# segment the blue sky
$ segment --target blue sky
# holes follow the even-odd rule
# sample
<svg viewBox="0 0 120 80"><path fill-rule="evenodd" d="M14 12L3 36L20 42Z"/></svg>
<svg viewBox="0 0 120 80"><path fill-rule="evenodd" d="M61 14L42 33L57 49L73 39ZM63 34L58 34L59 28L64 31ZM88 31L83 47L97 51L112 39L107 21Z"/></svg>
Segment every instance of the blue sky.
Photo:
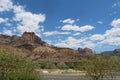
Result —
<svg viewBox="0 0 120 80"><path fill-rule="evenodd" d="M13 35L21 35L22 33L26 31L30 32L34 32L44 40L50 44L60 47L69 47L75 49L79 47L83 48L87 47L92 49L96 51L112 50L118 48L120 48L120 0L0 0L0 33L12 36Z"/></svg>

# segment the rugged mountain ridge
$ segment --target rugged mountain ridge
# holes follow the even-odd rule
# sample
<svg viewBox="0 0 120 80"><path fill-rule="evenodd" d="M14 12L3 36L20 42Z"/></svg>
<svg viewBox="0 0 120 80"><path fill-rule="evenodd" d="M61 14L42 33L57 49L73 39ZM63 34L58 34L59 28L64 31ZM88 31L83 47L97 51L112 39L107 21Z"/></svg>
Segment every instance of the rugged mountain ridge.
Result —
<svg viewBox="0 0 120 80"><path fill-rule="evenodd" d="M3 51L7 51L9 52L21 54L21 55L29 57L35 60L44 61L50 61L48 60L57 61L76 61L80 60L80 57L83 56L90 56L94 55L92 50L88 48L78 48L78 50L74 50L69 48L60 48L49 44L44 41L33 32L25 32L21 35L23 36L15 36L17 35L9 36L1 34L0 35L0 49L5 50ZM104 55L115 56L115 55L120 56L120 49L116 49L113 51L106 51L101 53L100 55Z"/></svg>
<svg viewBox="0 0 120 80"><path fill-rule="evenodd" d="M0 35L0 48L5 49L7 51L8 49L9 53L11 49L13 51L11 52L16 52L21 54L25 56L29 56L31 58L35 60L43 60L43 61L47 60L51 59L49 60L57 61L61 60L66 61L76 61L80 59L80 56L85 55L92 55L92 50L88 48L82 49L83 48L78 48L78 50L74 50L69 48L59 48L49 44L44 41L33 32L25 32L21 35L23 36L19 36L13 35L15 36L9 36L1 34ZM5 48L2 48L3 47Z"/></svg>

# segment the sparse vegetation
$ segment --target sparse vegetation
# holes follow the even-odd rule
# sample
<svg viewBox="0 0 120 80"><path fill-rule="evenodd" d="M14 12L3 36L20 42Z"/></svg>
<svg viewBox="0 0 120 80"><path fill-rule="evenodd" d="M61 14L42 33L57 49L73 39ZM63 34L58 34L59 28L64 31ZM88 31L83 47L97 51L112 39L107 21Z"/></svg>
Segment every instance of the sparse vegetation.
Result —
<svg viewBox="0 0 120 80"><path fill-rule="evenodd" d="M107 78L105 79L110 78L112 79L114 77L113 74L114 72L119 71L120 67L119 61L120 61L119 57L114 57L116 56L110 57L106 56L108 57L103 56L105 57L101 56L93 56L88 58L87 57L86 61L83 61L84 65L84 68L86 72L86 74L89 78L90 76L92 80L105 80L103 79Z"/></svg>
<svg viewBox="0 0 120 80"><path fill-rule="evenodd" d="M111 56L113 57L107 56L84 56L79 59L82 59L78 62L61 62L63 61L57 62L50 62L52 61L45 62L41 62L37 63L36 61L32 61L32 60L17 54L6 52L4 51L6 50L0 50L0 79L5 80L41 80L41 78L39 74L34 70L37 69L40 67L42 69L74 69L82 71L86 71L86 74L89 78L90 76L92 80L105 80L103 79L107 77L111 78L110 77L112 78L113 77L113 73L119 71L120 71L120 58L117 56Z"/></svg>
<svg viewBox="0 0 120 80"><path fill-rule="evenodd" d="M68 69L75 70L79 70L85 72L86 72L87 76L91 77L92 79L93 80L103 80L103 77L105 77L109 75L109 77L112 77L112 73L117 72L115 71L120 71L120 55L120 49L116 49L113 51L108 51L107 53L105 56L106 52L103 53L99 55L95 54L93 54L93 52L91 49L87 48L81 49L83 48L78 48L78 50L76 50L68 48L59 48L52 45L50 45L44 41L33 32L24 32L22 36L12 36L0 35L1 38L0 41L0 80L40 80L39 76L41 76L34 70L38 68L45 69L60 69L64 70ZM39 63L35 62L38 61ZM108 53L108 52L112 52L110 53Z"/></svg>

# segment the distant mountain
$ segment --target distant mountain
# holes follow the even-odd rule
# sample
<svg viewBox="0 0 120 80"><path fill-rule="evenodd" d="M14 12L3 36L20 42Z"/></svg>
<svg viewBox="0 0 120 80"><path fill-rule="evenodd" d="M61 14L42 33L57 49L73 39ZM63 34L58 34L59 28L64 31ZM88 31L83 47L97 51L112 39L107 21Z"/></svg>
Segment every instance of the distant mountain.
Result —
<svg viewBox="0 0 120 80"><path fill-rule="evenodd" d="M112 51L105 51L101 53L101 55L106 56L120 56L120 48L118 49L116 49Z"/></svg>

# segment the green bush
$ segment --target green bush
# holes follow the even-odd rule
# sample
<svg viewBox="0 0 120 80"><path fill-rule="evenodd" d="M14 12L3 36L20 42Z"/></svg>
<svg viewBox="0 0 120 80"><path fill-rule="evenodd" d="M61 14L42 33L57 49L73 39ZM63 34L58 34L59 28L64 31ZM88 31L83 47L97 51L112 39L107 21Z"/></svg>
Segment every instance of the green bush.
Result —
<svg viewBox="0 0 120 80"><path fill-rule="evenodd" d="M38 68L39 68L39 67L38 63L33 61L30 59L23 57L20 55L6 52L2 51L0 51L0 80L40 80L42 79L38 76L41 76L34 70Z"/></svg>
<svg viewBox="0 0 120 80"><path fill-rule="evenodd" d="M9 77L9 80L41 80L42 79L41 76L36 73L29 73L22 71L24 72L15 73L17 72L13 73L10 73L8 77Z"/></svg>
<svg viewBox="0 0 120 80"><path fill-rule="evenodd" d="M55 63L48 61L49 62L44 62L40 63L40 67L43 69L56 69L57 68L55 64Z"/></svg>
<svg viewBox="0 0 120 80"><path fill-rule="evenodd" d="M92 80L104 80L105 76L107 79L108 74L110 79L111 78L112 80L113 76L113 73L119 70L117 69L120 69L120 65L118 64L119 62L119 58L112 56L114 57L111 57L107 56L109 57L99 56L94 56L92 57L87 60L86 61L84 65L86 73L86 75L92 78Z"/></svg>
<svg viewBox="0 0 120 80"><path fill-rule="evenodd" d="M64 62L60 62L58 63L57 64L57 68L62 69L68 69L69 68Z"/></svg>

